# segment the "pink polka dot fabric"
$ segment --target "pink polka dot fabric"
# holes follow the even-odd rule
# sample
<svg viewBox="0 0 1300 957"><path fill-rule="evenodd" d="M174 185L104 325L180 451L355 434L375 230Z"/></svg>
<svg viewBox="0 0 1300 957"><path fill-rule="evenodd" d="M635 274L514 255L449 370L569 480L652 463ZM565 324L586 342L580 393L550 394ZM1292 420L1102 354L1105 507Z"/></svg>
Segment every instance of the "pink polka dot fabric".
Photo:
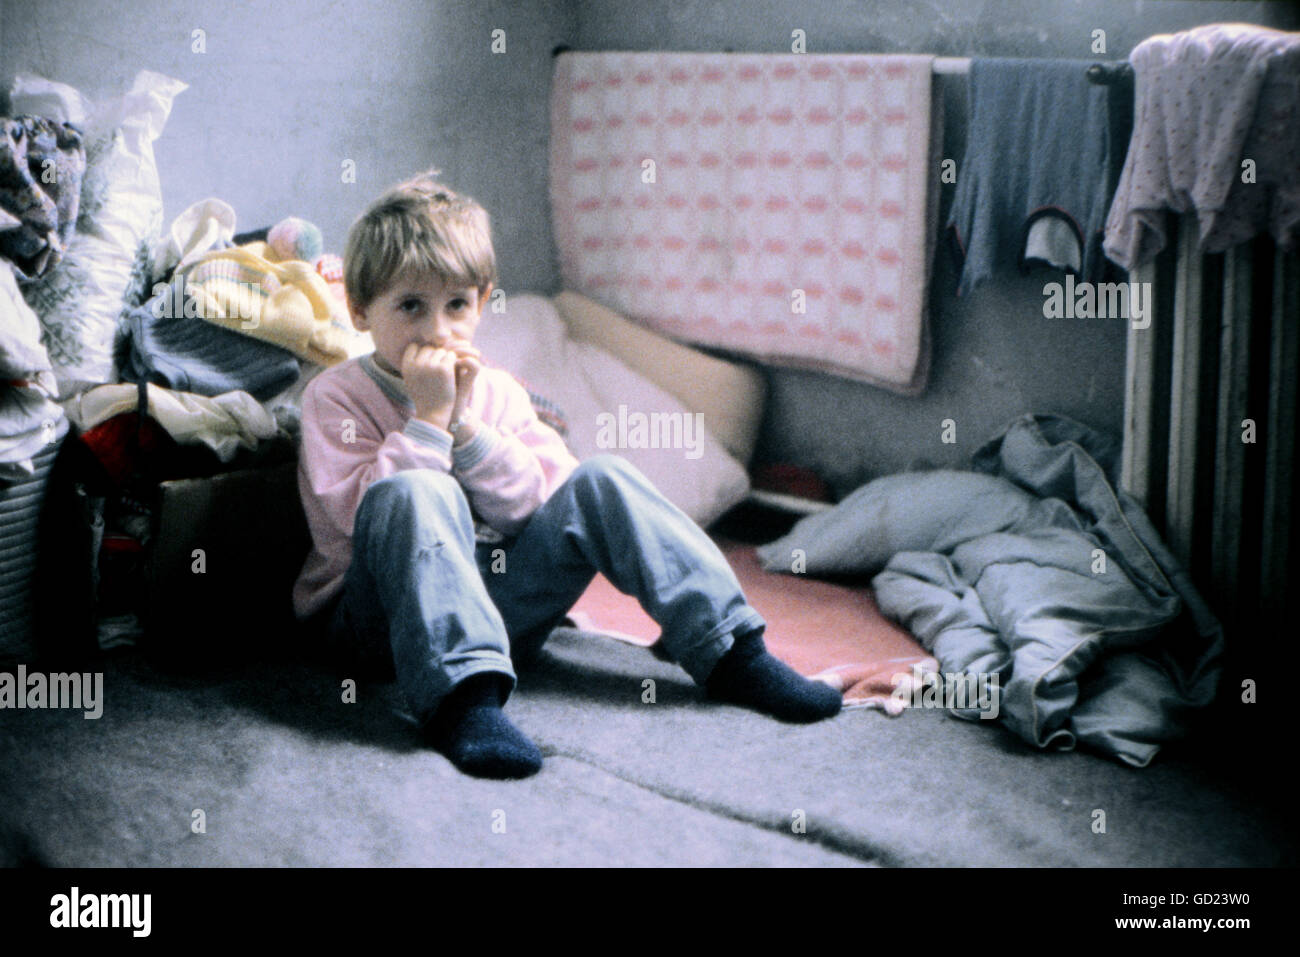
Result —
<svg viewBox="0 0 1300 957"><path fill-rule="evenodd" d="M789 54L569 53L558 57L552 94L551 194L563 283L674 338L730 351L776 365L814 369L913 394L924 388L928 362L926 311L932 228L928 200L932 65L930 56Z"/></svg>
<svg viewBox="0 0 1300 957"><path fill-rule="evenodd" d="M1109 259L1130 270L1153 259L1166 245L1166 210L1197 214L1202 252L1218 253L1268 230L1281 245L1292 246L1300 229L1300 35L1244 24L1212 24L1175 34L1151 36L1135 48L1129 58L1135 73L1135 119L1126 161L1107 220L1104 250ZM1253 161L1253 182L1244 182L1244 160Z"/></svg>

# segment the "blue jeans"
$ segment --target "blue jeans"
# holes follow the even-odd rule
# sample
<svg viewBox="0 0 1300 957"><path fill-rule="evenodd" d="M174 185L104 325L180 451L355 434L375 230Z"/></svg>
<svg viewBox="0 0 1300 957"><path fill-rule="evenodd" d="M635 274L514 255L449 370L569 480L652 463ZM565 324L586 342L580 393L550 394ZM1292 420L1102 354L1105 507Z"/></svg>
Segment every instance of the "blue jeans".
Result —
<svg viewBox="0 0 1300 957"><path fill-rule="evenodd" d="M738 635L763 631L765 622L746 600L732 570L715 545L691 519L664 498L637 469L618 456L600 455L584 461L534 514L516 537L498 543L476 542L468 499L453 476L426 469L404 471L375 483L366 491L355 518L352 561L328 628L331 644L347 646L364 661L390 661L415 718L427 722L450 689L472 674L495 671L515 684L512 656L525 659L535 653L600 571L620 590L635 597L661 628L665 650L701 685Z"/></svg>

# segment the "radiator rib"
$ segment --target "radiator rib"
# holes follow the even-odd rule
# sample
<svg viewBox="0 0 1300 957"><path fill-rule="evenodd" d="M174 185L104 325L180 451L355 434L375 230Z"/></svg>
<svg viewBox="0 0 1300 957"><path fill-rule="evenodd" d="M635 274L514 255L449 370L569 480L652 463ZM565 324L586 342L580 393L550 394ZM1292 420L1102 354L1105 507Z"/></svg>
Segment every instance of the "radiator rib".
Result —
<svg viewBox="0 0 1300 957"><path fill-rule="evenodd" d="M1122 486L1142 503L1227 629L1280 625L1289 620L1296 582L1297 516L1291 501L1296 488L1297 369L1300 364L1300 281L1297 252L1283 253L1265 236L1215 256L1198 253L1195 218L1180 218L1165 251L1152 264L1133 270L1132 281L1153 283L1152 322L1148 330L1129 329L1126 374Z"/></svg>

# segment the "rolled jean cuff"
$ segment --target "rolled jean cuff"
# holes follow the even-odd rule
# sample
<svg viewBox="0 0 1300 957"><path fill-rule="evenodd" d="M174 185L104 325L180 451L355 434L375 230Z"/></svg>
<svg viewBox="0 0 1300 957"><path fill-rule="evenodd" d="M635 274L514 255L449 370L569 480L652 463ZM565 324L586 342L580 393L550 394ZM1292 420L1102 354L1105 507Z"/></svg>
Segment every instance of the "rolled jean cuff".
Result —
<svg viewBox="0 0 1300 957"><path fill-rule="evenodd" d="M717 664L734 643L734 636L738 634L762 633L767 622L751 607L744 607L734 612L687 649L671 649L678 662L697 684L703 685Z"/></svg>
<svg viewBox="0 0 1300 957"><path fill-rule="evenodd" d="M473 675L483 673L497 673L507 680L507 694L513 691L518 681L509 656L490 653L477 653L470 655L447 655L434 662L434 668L439 672L442 679L437 690L430 689L432 701L424 702L414 715L421 725L425 724L433 717L443 700L456 686Z"/></svg>

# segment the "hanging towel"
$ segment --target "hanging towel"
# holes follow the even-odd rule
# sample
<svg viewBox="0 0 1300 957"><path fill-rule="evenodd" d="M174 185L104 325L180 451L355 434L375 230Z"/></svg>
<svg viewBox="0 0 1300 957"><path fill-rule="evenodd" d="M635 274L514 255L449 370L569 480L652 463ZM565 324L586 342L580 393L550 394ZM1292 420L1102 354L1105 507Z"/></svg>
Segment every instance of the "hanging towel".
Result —
<svg viewBox="0 0 1300 957"><path fill-rule="evenodd" d="M1283 246L1292 246L1300 229L1300 35L1243 24L1213 24L1174 34L1149 37L1129 55L1136 75L1135 121L1126 163L1106 225L1105 254L1129 270L1150 261L1166 244L1166 210L1197 214L1202 252L1219 253L1266 230ZM1245 160L1252 161L1253 170L1242 168Z"/></svg>
<svg viewBox="0 0 1300 957"><path fill-rule="evenodd" d="M1096 283L1103 277L1102 241L1104 224L1114 184L1112 154L1117 145L1111 126L1108 89L1087 80L1088 60L973 59L970 74L970 105L966 154L957 172L957 188L948 222L964 256L958 292L963 295L1000 271L1021 267L1029 260L1042 261Z"/></svg>
<svg viewBox="0 0 1300 957"><path fill-rule="evenodd" d="M930 56L612 53L568 53L557 58L552 97L551 194L563 284L668 335L780 365L825 371L911 394L923 389L928 368L926 313L932 226L928 184L936 168L929 163L933 111Z"/></svg>

